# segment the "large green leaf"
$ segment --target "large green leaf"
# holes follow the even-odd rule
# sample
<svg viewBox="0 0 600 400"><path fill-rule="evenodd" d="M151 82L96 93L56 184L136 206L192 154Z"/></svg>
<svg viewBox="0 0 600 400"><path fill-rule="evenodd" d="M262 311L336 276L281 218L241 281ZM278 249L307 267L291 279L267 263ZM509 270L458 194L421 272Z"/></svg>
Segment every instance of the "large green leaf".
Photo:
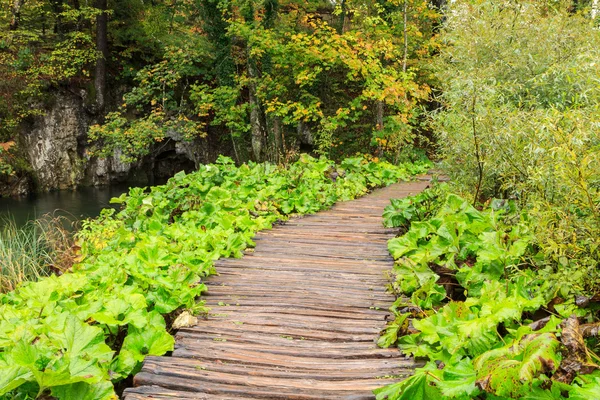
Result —
<svg viewBox="0 0 600 400"><path fill-rule="evenodd" d="M24 367L22 366L15 365L11 366L0 366L0 396L18 387L22 384L32 379L33 375L29 368Z"/></svg>
<svg viewBox="0 0 600 400"><path fill-rule="evenodd" d="M583 400L600 399L600 377L594 377L588 381L590 382L580 385L573 385L572 389L569 394L569 400Z"/></svg>
<svg viewBox="0 0 600 400"><path fill-rule="evenodd" d="M428 400L441 398L441 393L437 387L432 383L432 379L433 373L437 371L434 363L429 363L428 365L415 371L414 375L398 383L392 384L379 389L374 390L377 400Z"/></svg>
<svg viewBox="0 0 600 400"><path fill-rule="evenodd" d="M88 358L94 358L103 361L107 361L111 359L113 351L104 343L104 333L98 326L91 326L69 315L65 320L64 324L62 328L62 332L51 335L58 341L69 356L76 356Z"/></svg>
<svg viewBox="0 0 600 400"><path fill-rule="evenodd" d="M519 341L500 348L486 352L473 361L477 374L477 384L486 391L500 396L517 397L524 392L525 385L530 384L534 378L542 374L555 372L560 364L561 356L559 352L560 343L552 333L529 334Z"/></svg>
<svg viewBox="0 0 600 400"><path fill-rule="evenodd" d="M220 203L228 200L232 197L231 196L230 192L220 187L215 186L211 188L206 196L206 200L210 202Z"/></svg>
<svg viewBox="0 0 600 400"><path fill-rule="evenodd" d="M109 381L105 381L94 384L89 384L84 382L80 382L72 384L53 387L51 392L53 396L60 400L117 400L118 398L114 391L112 383Z"/></svg>
<svg viewBox="0 0 600 400"><path fill-rule="evenodd" d="M436 381L436 385L441 391L443 395L452 398L472 398L481 392L475 385L476 377L476 373L470 359L465 358L458 362L459 363L449 365L444 368L441 380Z"/></svg>
<svg viewBox="0 0 600 400"><path fill-rule="evenodd" d="M137 361L142 361L145 357L150 355L159 356L173 350L174 344L174 339L164 328L148 326L147 328L140 330L134 330L128 334L123 343L122 348L131 352L134 357Z"/></svg>

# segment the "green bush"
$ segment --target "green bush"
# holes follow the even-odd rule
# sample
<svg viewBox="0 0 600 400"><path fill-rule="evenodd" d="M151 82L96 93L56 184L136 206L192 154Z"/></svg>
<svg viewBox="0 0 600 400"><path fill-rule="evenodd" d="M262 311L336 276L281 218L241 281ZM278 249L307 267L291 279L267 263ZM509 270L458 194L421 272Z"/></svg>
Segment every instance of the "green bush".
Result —
<svg viewBox="0 0 600 400"><path fill-rule="evenodd" d="M600 399L600 373L597 367L599 342L597 337L600 281L600 112L600 32L585 7L575 8L572 1L457 0L449 3L442 35L443 44L436 68L441 87L440 109L432 114L444 167L454 181L451 190L463 196L428 193L393 203L384 217L405 234L388 242L390 251L396 260L394 288L400 296L392 309L397 315L378 342L385 347L396 344L406 354L427 359L427 363L408 379L377 391L377 399Z"/></svg>

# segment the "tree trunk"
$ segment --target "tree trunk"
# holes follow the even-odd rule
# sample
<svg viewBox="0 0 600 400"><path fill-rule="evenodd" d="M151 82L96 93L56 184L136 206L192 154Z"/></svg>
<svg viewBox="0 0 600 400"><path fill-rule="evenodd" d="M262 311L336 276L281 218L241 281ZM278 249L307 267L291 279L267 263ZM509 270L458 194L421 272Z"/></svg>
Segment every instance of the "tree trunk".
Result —
<svg viewBox="0 0 600 400"><path fill-rule="evenodd" d="M383 122L384 116L384 102L381 100L377 100L376 103L376 129L379 130L383 130L384 126L384 120Z"/></svg>
<svg viewBox="0 0 600 400"><path fill-rule="evenodd" d="M250 78L249 89L250 118L251 130L251 139L252 149L255 161L259 162L263 160L263 156L265 132L261 121L260 108L258 100L256 97L256 85L255 80L258 75L253 61L249 56L247 66L249 80Z"/></svg>
<svg viewBox="0 0 600 400"><path fill-rule="evenodd" d="M96 111L101 114L105 107L106 95L107 59L108 61L108 44L107 27L108 23L107 4L107 0L96 0L96 8L102 11L96 18L96 43L98 55L96 63L94 84L96 93Z"/></svg>
<svg viewBox="0 0 600 400"><path fill-rule="evenodd" d="M79 15L76 22L75 30L77 31L81 31L82 29L82 24L84 20L84 19L80 13ZM79 0L73 0L72 5L73 3L73 8L78 11L82 10L81 9L80 2Z"/></svg>
<svg viewBox="0 0 600 400"><path fill-rule="evenodd" d="M283 153L282 143L281 122L280 117L274 117L272 123L272 128L274 140L274 162L280 163L281 157Z"/></svg>
<svg viewBox="0 0 600 400"><path fill-rule="evenodd" d="M62 38L63 30L62 16L63 8L63 4L62 0L56 0L52 1L52 10L55 16L54 33L61 36Z"/></svg>
<svg viewBox="0 0 600 400"><path fill-rule="evenodd" d="M598 0L594 0L592 1L591 10L591 18L594 19L598 17L600 13L600 1Z"/></svg>
<svg viewBox="0 0 600 400"><path fill-rule="evenodd" d="M345 25L347 12L346 2L347 1L343 0L341 2L341 9L337 30L338 34L343 34Z"/></svg>
<svg viewBox="0 0 600 400"><path fill-rule="evenodd" d="M404 0L403 15L404 22L403 31L403 41L404 47L402 67L403 72L406 72L407 68L408 52L408 29L407 25L408 21L408 0Z"/></svg>
<svg viewBox="0 0 600 400"><path fill-rule="evenodd" d="M9 30L13 31L18 29L20 21L20 17L21 9L23 5L25 0L14 0L11 12L12 12L12 15L9 27Z"/></svg>

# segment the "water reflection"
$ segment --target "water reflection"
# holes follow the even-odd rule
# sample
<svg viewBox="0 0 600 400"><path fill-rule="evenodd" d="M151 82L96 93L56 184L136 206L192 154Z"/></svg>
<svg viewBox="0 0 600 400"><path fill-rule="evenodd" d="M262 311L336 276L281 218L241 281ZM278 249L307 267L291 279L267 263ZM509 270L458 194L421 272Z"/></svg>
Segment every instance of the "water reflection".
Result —
<svg viewBox="0 0 600 400"><path fill-rule="evenodd" d="M20 198L0 198L0 226L7 217L15 221L18 226L24 225L27 221L36 219L45 214L51 213L57 216L64 216L73 221L97 216L103 208L112 207L119 208L118 204L110 204L110 199L130 190L128 185L114 185L109 187L95 188L81 188L77 190L67 190L57 191Z"/></svg>

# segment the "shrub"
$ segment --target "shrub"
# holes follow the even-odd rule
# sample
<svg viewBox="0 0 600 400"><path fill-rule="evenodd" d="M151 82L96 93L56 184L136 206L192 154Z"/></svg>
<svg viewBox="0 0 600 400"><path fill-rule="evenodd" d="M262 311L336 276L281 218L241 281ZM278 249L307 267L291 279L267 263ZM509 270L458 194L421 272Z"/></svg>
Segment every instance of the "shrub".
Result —
<svg viewBox="0 0 600 400"><path fill-rule="evenodd" d="M600 262L600 112L600 86L597 82L600 70L600 32L585 12L576 12L570 8L572 2L506 1L482 1L460 0L450 4L443 36L446 46L438 60L438 76L442 84L441 102L444 106L432 117L439 134L439 141L445 167L462 193L482 202L494 197L515 199L521 207L527 209L536 229L535 241L543 250L548 263L558 269L561 265L593 272L594 280L586 289L595 290L600 284L593 266Z"/></svg>

